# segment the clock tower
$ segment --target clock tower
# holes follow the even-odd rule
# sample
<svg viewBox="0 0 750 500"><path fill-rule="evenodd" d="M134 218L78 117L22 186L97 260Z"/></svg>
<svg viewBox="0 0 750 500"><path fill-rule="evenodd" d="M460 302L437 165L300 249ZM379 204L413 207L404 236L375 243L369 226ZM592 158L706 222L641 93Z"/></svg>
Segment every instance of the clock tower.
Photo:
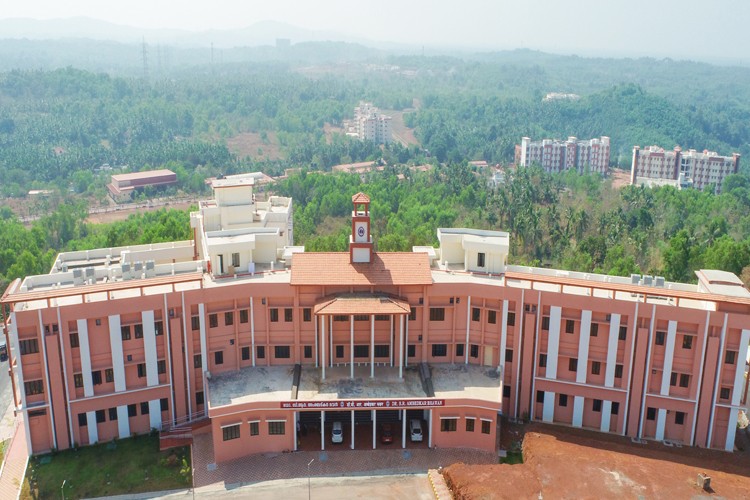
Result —
<svg viewBox="0 0 750 500"><path fill-rule="evenodd" d="M352 215L352 232L349 245L351 263L367 263L372 262L373 248L373 244L372 237L370 233L370 223L369 208L370 200L368 196L361 192L359 192L352 197L353 208Z"/></svg>

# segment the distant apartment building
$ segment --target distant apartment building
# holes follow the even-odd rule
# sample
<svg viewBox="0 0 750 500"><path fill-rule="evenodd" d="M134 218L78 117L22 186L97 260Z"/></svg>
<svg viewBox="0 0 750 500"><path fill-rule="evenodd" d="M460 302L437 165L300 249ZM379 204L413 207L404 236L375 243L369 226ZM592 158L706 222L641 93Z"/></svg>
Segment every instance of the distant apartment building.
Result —
<svg viewBox="0 0 750 500"><path fill-rule="evenodd" d="M379 109L370 103L360 102L359 106L355 107L354 129L357 137L363 140L368 140L380 144L389 144L392 140L392 134L391 117L380 113Z"/></svg>
<svg viewBox="0 0 750 500"><path fill-rule="evenodd" d="M537 163L548 172L559 172L575 168L580 174L587 170L602 174L607 174L610 157L610 138L605 136L588 140L580 140L571 136L566 141L547 139L539 141L533 141L528 137L523 137L520 145L516 145L515 156L515 165L527 167Z"/></svg>
<svg viewBox="0 0 750 500"><path fill-rule="evenodd" d="M730 156L720 156L715 152L707 151L699 152L693 149L683 153L680 147L675 147L671 152L654 145L643 149L638 146L634 146L631 170L631 184L645 184L664 183L673 184L677 187L692 187L696 189L703 190L712 185L716 193L720 193L724 178L739 171L740 154L734 153Z"/></svg>

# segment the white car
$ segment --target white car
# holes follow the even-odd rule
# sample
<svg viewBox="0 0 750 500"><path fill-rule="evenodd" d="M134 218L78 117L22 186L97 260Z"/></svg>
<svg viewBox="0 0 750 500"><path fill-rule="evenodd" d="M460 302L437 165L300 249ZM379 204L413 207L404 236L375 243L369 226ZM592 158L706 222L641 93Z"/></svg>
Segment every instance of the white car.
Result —
<svg viewBox="0 0 750 500"><path fill-rule="evenodd" d="M410 432L410 438L412 442L421 442L423 439L422 428L420 419L411 419L409 424Z"/></svg>
<svg viewBox="0 0 750 500"><path fill-rule="evenodd" d="M343 430L341 422L334 422L332 427L332 431L331 438L333 444L338 444L343 442Z"/></svg>

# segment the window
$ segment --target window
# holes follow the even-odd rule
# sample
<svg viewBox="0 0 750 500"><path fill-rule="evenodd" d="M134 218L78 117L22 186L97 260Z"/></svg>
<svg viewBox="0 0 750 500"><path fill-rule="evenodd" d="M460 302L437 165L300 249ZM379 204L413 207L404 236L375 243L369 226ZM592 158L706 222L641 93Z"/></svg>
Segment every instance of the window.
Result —
<svg viewBox="0 0 750 500"><path fill-rule="evenodd" d="M515 313L513 312L508 312L507 319L507 326L515 326Z"/></svg>
<svg viewBox="0 0 750 500"><path fill-rule="evenodd" d="M349 321L349 316L345 315L334 315L333 317L333 321L336 322L345 322ZM355 316L355 322L356 320L356 314Z"/></svg>
<svg viewBox="0 0 750 500"><path fill-rule="evenodd" d="M647 410L647 414L646 416L647 420L655 420L656 416L656 409L652 407L648 407Z"/></svg>
<svg viewBox="0 0 750 500"><path fill-rule="evenodd" d="M164 360L158 360L157 363L157 373L160 374L165 374L166 372L166 361Z"/></svg>
<svg viewBox="0 0 750 500"><path fill-rule="evenodd" d="M240 267L240 257L239 253L232 253L232 266L234 266L236 268Z"/></svg>
<svg viewBox="0 0 750 500"><path fill-rule="evenodd" d="M503 387L503 397L506 398L510 398L511 396L511 386L505 385Z"/></svg>
<svg viewBox="0 0 750 500"><path fill-rule="evenodd" d="M592 337L596 337L598 336L598 332L599 324L597 323L592 323L591 325L590 332L590 336Z"/></svg>
<svg viewBox="0 0 750 500"><path fill-rule="evenodd" d="M564 407L566 407L568 402L568 395L566 394L560 394L559 397L559 406Z"/></svg>
<svg viewBox="0 0 750 500"><path fill-rule="evenodd" d="M369 345L355 345L354 348L354 357L357 358L364 358L369 357Z"/></svg>
<svg viewBox="0 0 750 500"><path fill-rule="evenodd" d="M239 316L240 322L241 324L248 323L249 321L249 310L245 309L243 309L239 311Z"/></svg>
<svg viewBox="0 0 750 500"><path fill-rule="evenodd" d="M675 414L675 424L679 425L683 425L685 420L686 413L681 411L677 411Z"/></svg>
<svg viewBox="0 0 750 500"><path fill-rule="evenodd" d="M505 362L507 363L511 363L513 360L513 350L511 349L506 349L505 356Z"/></svg>
<svg viewBox="0 0 750 500"><path fill-rule="evenodd" d="M619 327L619 335L618 340L621 341L625 341L627 336L627 326L623 326L625 325Z"/></svg>
<svg viewBox="0 0 750 500"><path fill-rule="evenodd" d="M407 356L411 358L416 356L416 346L413 344L409 344L407 347Z"/></svg>
<svg viewBox="0 0 750 500"><path fill-rule="evenodd" d="M432 356L435 357L445 357L447 354L447 345L445 344L433 344L432 347Z"/></svg>
<svg viewBox="0 0 750 500"><path fill-rule="evenodd" d="M136 339L139 339L143 338L143 325L141 324L134 324L133 327L134 335Z"/></svg>
<svg viewBox="0 0 750 500"><path fill-rule="evenodd" d="M470 356L473 358L478 358L479 356L479 346L475 344L471 344L470 347Z"/></svg>
<svg viewBox="0 0 750 500"><path fill-rule="evenodd" d="M577 371L578 363L578 362L577 358L570 358L569 361L569 371L573 372Z"/></svg>
<svg viewBox="0 0 750 500"><path fill-rule="evenodd" d="M456 344L456 357L463 357L464 355L464 344Z"/></svg>
<svg viewBox="0 0 750 500"><path fill-rule="evenodd" d="M197 316L192 316L191 319L191 327L193 331L196 331L200 329L200 318Z"/></svg>
<svg viewBox="0 0 750 500"><path fill-rule="evenodd" d="M79 388L83 387L83 381L82 374L78 373L79 374L74 374L74 387Z"/></svg>
<svg viewBox="0 0 750 500"><path fill-rule="evenodd" d="M79 337L77 332L76 332L69 334L70 347L73 348L78 348L79 346Z"/></svg>
<svg viewBox="0 0 750 500"><path fill-rule="evenodd" d="M270 309L270 321L273 322L278 322L279 320L279 312L277 308L274 308Z"/></svg>
<svg viewBox="0 0 750 500"><path fill-rule="evenodd" d="M598 375L600 374L601 366L601 362L597 361L592 361L591 372L592 375Z"/></svg>
<svg viewBox="0 0 750 500"><path fill-rule="evenodd" d="M101 326L101 318L97 318L95 321L95 325L97 326Z"/></svg>
<svg viewBox="0 0 750 500"><path fill-rule="evenodd" d="M110 369L105 369L105 381L108 383L112 383L114 380L114 376L113 369L109 368Z"/></svg>
<svg viewBox="0 0 750 500"><path fill-rule="evenodd" d="M234 315L232 311L230 311L224 313L224 320L225 326L229 326L233 325L234 319Z"/></svg>
<svg viewBox="0 0 750 500"><path fill-rule="evenodd" d="M566 321L566 325L565 329L566 333L571 334L573 334L575 330L575 321L571 319L567 319Z"/></svg>
<svg viewBox="0 0 750 500"><path fill-rule="evenodd" d="M140 405L140 411L141 415L148 415L150 412L149 403L147 402L141 402Z"/></svg>
<svg viewBox="0 0 750 500"><path fill-rule="evenodd" d="M664 345L665 343L665 332L663 331L657 331L655 335L655 344L658 345Z"/></svg>
<svg viewBox="0 0 750 500"><path fill-rule="evenodd" d="M311 308L303 308L303 321L306 322L311 322Z"/></svg>
<svg viewBox="0 0 750 500"><path fill-rule="evenodd" d="M730 388L728 387L722 387L720 390L720 399L727 400L730 398Z"/></svg>
<svg viewBox="0 0 750 500"><path fill-rule="evenodd" d="M466 432L474 432L475 426L475 419L473 418L466 418L466 429L465 427Z"/></svg>
<svg viewBox="0 0 750 500"><path fill-rule="evenodd" d="M612 402L611 410L611 414L613 415L617 415L619 412L619 402Z"/></svg>
<svg viewBox="0 0 750 500"><path fill-rule="evenodd" d="M311 359L313 354L313 350L312 346L308 345L305 345L303 349L305 359Z"/></svg>
<svg viewBox="0 0 750 500"><path fill-rule="evenodd" d="M544 316L542 319L542 325L541 329L546 331L549 330L549 323L550 319L548 316Z"/></svg>
<svg viewBox="0 0 750 500"><path fill-rule="evenodd" d="M727 351L726 353L725 360L725 364L735 364L737 352L735 351Z"/></svg>
<svg viewBox="0 0 750 500"><path fill-rule="evenodd" d="M39 352L37 339L30 339L26 340L21 340L19 343L19 347L21 355L37 353Z"/></svg>
<svg viewBox="0 0 750 500"><path fill-rule="evenodd" d="M131 330L129 325L125 325L127 326L121 326L121 337L122 341L130 340L131 338Z"/></svg>
<svg viewBox="0 0 750 500"><path fill-rule="evenodd" d="M101 409L103 410L98 410L95 412L97 424L106 422L106 415L105 410Z"/></svg>
<svg viewBox="0 0 750 500"><path fill-rule="evenodd" d="M142 378L146 376L146 367L145 363L141 363L137 365L137 373L139 378Z"/></svg>
<svg viewBox="0 0 750 500"><path fill-rule="evenodd" d="M244 362L245 361L250 359L250 347L246 346L241 348L241 358Z"/></svg>
<svg viewBox="0 0 750 500"><path fill-rule="evenodd" d="M219 365L223 364L223 351L217 351L215 352L214 353L214 363L215 365Z"/></svg>
<svg viewBox="0 0 750 500"><path fill-rule="evenodd" d="M496 324L497 316L497 312L493 310L489 310L487 318L488 318L488 324Z"/></svg>
<svg viewBox="0 0 750 500"><path fill-rule="evenodd" d="M250 434L251 436L255 436L259 435L259 421L249 422L250 430Z"/></svg>
<svg viewBox="0 0 750 500"><path fill-rule="evenodd" d="M28 396L39 394L43 394L44 392L43 384L42 380L35 380L29 381L24 383L24 387L25 395Z"/></svg>
<svg viewBox="0 0 750 500"><path fill-rule="evenodd" d="M214 313L209 315L209 327L214 328L218 327L218 315Z"/></svg>
<svg viewBox="0 0 750 500"><path fill-rule="evenodd" d="M285 421L268 421L268 435L285 435Z"/></svg>
<svg viewBox="0 0 750 500"><path fill-rule="evenodd" d="M545 354L540 354L539 359L539 367L541 368L545 368L547 365L547 355Z"/></svg>
<svg viewBox="0 0 750 500"><path fill-rule="evenodd" d="M491 432L491 422L486 420L482 420L481 424L482 426L481 432L484 434L490 434Z"/></svg>
<svg viewBox="0 0 750 500"><path fill-rule="evenodd" d="M598 399L594 399L593 402L593 408L592 408L594 412L601 412L602 404L602 400Z"/></svg>
<svg viewBox="0 0 750 500"><path fill-rule="evenodd" d="M78 423L79 427L83 427L87 426L87 417L85 413L79 413L78 416Z"/></svg>
<svg viewBox="0 0 750 500"><path fill-rule="evenodd" d="M480 321L481 313L481 312L479 308L472 308L472 321L476 322Z"/></svg>
<svg viewBox="0 0 750 500"><path fill-rule="evenodd" d="M195 354L194 357L194 368L202 368L202 355L200 354Z"/></svg>
<svg viewBox="0 0 750 500"><path fill-rule="evenodd" d="M102 383L102 374L100 370L96 370L98 371L92 371L91 373L92 377L93 385L101 385Z"/></svg>
<svg viewBox="0 0 750 500"><path fill-rule="evenodd" d="M203 405L204 403L204 392L202 391L197 391L196 394L196 404L199 405Z"/></svg>
<svg viewBox="0 0 750 500"><path fill-rule="evenodd" d="M223 441L227 441L237 439L240 437L240 425L236 424L230 426L222 427Z"/></svg>
<svg viewBox="0 0 750 500"><path fill-rule="evenodd" d="M265 346L257 346L256 349L256 358L259 359L265 359Z"/></svg>
<svg viewBox="0 0 750 500"><path fill-rule="evenodd" d="M544 403L544 391L537 391L536 396L536 402L539 403Z"/></svg>
<svg viewBox="0 0 750 500"><path fill-rule="evenodd" d="M129 417L133 417L137 416L137 408L136 404L131 404L127 406L128 411L128 415Z"/></svg>
<svg viewBox="0 0 750 500"><path fill-rule="evenodd" d="M484 266L485 268L485 253L480 252L480 253L477 254L477 267L483 268Z"/></svg>
<svg viewBox="0 0 750 500"><path fill-rule="evenodd" d="M163 327L163 323L160 319L160 321L155 321L154 325L155 331L155 335L158 336L162 336L164 332Z"/></svg>
<svg viewBox="0 0 750 500"><path fill-rule="evenodd" d="M670 386L676 386L677 384L677 374L676 372L672 372L671 374L670 381Z"/></svg>
<svg viewBox="0 0 750 500"><path fill-rule="evenodd" d="M434 307L436 308L430 308L430 315L429 320L432 321L444 321L445 316L445 312L444 308L438 307Z"/></svg>
<svg viewBox="0 0 750 500"><path fill-rule="evenodd" d="M679 383L680 387L686 388L689 387L690 383L690 374L686 374L682 373L684 374L680 374L680 379Z"/></svg>
<svg viewBox="0 0 750 500"><path fill-rule="evenodd" d="M388 345L375 345L374 357L378 358L382 358L389 357L390 353L390 346Z"/></svg>
<svg viewBox="0 0 750 500"><path fill-rule="evenodd" d="M338 358L343 358L344 356L344 346L342 345L336 345L335 348L335 357Z"/></svg>
<svg viewBox="0 0 750 500"><path fill-rule="evenodd" d="M284 321L287 322L292 322L293 320L293 309L291 308L285 308L284 311Z"/></svg>
<svg viewBox="0 0 750 500"><path fill-rule="evenodd" d="M117 408L110 408L108 409L109 419L111 421L117 421L118 419L118 415Z"/></svg>
<svg viewBox="0 0 750 500"><path fill-rule="evenodd" d="M623 365L621 364L616 364L615 367L615 378L622 378L623 372Z"/></svg>
<svg viewBox="0 0 750 500"><path fill-rule="evenodd" d="M160 411L165 412L163 411L168 411L168 400L167 398L164 398L160 399Z"/></svg>
<svg viewBox="0 0 750 500"><path fill-rule="evenodd" d="M290 358L290 346L275 346L274 349L274 354L276 359L286 359Z"/></svg>
<svg viewBox="0 0 750 500"><path fill-rule="evenodd" d="M457 427L457 419L451 418L449 419L444 417L441 421L441 432L455 432Z"/></svg>

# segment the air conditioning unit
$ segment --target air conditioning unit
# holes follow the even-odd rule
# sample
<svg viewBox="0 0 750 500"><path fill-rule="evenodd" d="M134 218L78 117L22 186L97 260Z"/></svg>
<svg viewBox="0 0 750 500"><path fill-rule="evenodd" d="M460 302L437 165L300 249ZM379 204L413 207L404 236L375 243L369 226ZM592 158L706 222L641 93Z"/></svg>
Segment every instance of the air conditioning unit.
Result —
<svg viewBox="0 0 750 500"><path fill-rule="evenodd" d="M155 262L151 260L145 262L145 277L148 278L155 277L156 275L155 266Z"/></svg>
<svg viewBox="0 0 750 500"><path fill-rule="evenodd" d="M651 286L651 282L652 283L654 278L653 276L649 276L644 274L643 277L643 285L646 286Z"/></svg>
<svg viewBox="0 0 750 500"><path fill-rule="evenodd" d="M121 267L122 267L122 279L124 280L128 280L132 279L132 275L131 266L129 263L123 263Z"/></svg>
<svg viewBox="0 0 750 500"><path fill-rule="evenodd" d="M641 276L640 274L631 274L631 284L635 285L639 284L639 283Z"/></svg>
<svg viewBox="0 0 750 500"><path fill-rule="evenodd" d="M73 282L75 286L80 285L84 283L83 269L74 269L73 272Z"/></svg>
<svg viewBox="0 0 750 500"><path fill-rule="evenodd" d="M665 285L665 278L662 276L656 276L655 279L655 286L658 287L664 287Z"/></svg>

